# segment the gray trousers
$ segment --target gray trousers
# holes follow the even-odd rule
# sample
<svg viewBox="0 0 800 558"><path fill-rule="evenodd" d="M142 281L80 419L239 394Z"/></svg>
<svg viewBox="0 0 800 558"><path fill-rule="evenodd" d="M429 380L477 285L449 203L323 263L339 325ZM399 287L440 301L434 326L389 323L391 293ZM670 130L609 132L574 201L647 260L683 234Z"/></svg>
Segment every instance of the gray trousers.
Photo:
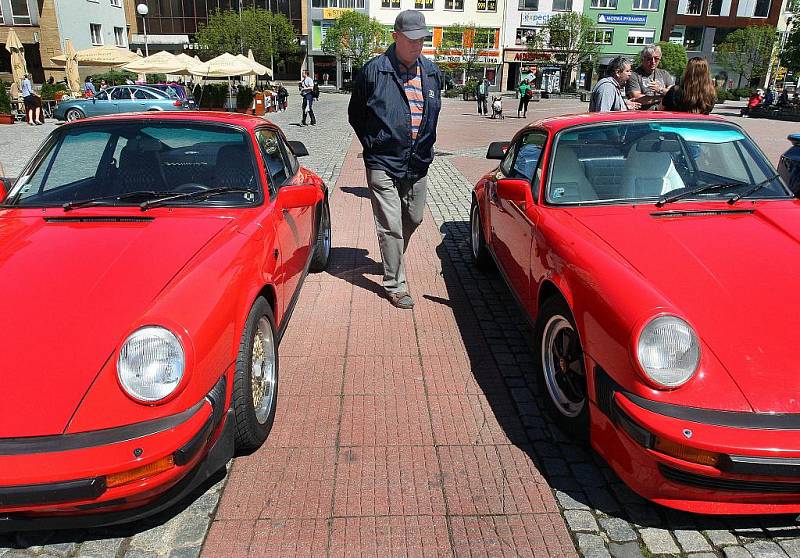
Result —
<svg viewBox="0 0 800 558"><path fill-rule="evenodd" d="M426 201L427 187L427 176L415 181L394 179L382 170L367 169L366 173L382 260L384 269L383 286L388 293L401 292L408 292L403 257L412 235L422 221Z"/></svg>

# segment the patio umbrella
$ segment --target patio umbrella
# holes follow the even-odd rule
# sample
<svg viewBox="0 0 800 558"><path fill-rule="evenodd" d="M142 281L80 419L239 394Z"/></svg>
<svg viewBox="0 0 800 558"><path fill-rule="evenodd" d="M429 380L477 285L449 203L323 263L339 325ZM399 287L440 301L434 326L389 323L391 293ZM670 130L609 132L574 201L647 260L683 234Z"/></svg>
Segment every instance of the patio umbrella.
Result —
<svg viewBox="0 0 800 558"><path fill-rule="evenodd" d="M198 73L196 74L205 78L213 77L218 78L228 78L229 102L231 99L230 88L230 77L235 76L246 76L255 75L256 72L249 63L244 62L235 56L228 53L224 53L209 61L201 64L197 67Z"/></svg>
<svg viewBox="0 0 800 558"><path fill-rule="evenodd" d="M144 58L138 59L122 66L122 69L128 71L136 73L153 74L189 74L186 62L180 60L174 55L166 51L161 51Z"/></svg>
<svg viewBox="0 0 800 558"><path fill-rule="evenodd" d="M13 80L19 86L27 73L27 68L25 58L24 48L16 32L11 27L8 34L5 46L6 50L11 54L11 65Z"/></svg>
<svg viewBox="0 0 800 558"><path fill-rule="evenodd" d="M114 46L98 46L77 52L77 61L83 65L96 66L105 66L116 67L121 66L138 59L137 54L128 50ZM51 58L51 61L62 66L66 64L66 59L65 55L60 55Z"/></svg>
<svg viewBox="0 0 800 558"><path fill-rule="evenodd" d="M64 54L65 58L65 74L67 79L67 83L71 93L74 96L80 94L81 88L78 66L77 53L74 48L70 39L66 39L65 44L65 50Z"/></svg>

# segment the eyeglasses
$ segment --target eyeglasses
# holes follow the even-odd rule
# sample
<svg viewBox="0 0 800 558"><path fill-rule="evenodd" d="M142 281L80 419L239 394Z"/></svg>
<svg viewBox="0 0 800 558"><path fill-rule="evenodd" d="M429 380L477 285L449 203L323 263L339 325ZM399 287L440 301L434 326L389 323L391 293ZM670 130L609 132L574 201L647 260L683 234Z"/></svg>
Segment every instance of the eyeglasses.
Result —
<svg viewBox="0 0 800 558"><path fill-rule="evenodd" d="M658 56L651 56L653 57L649 57L645 58L645 60L650 61L660 61L662 57Z"/></svg>

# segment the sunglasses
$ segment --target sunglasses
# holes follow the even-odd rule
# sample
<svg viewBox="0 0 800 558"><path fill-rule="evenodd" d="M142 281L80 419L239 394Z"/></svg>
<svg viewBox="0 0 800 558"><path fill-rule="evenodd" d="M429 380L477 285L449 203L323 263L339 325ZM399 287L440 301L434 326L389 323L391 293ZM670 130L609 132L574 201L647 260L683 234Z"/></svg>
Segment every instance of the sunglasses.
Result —
<svg viewBox="0 0 800 558"><path fill-rule="evenodd" d="M661 57L657 56L652 56L654 57L649 57L645 58L645 60L650 61L660 61L661 59Z"/></svg>

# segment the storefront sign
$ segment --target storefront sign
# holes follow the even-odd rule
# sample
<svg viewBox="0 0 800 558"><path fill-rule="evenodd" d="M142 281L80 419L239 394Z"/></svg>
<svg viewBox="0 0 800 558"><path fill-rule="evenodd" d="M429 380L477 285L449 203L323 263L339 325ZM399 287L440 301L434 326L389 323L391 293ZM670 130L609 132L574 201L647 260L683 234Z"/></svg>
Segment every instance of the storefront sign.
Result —
<svg viewBox="0 0 800 558"><path fill-rule="evenodd" d="M484 11L497 12L497 0L477 0L477 7L478 11Z"/></svg>
<svg viewBox="0 0 800 558"><path fill-rule="evenodd" d="M647 21L647 15L619 14L598 14L598 23L604 24L621 25L645 25Z"/></svg>
<svg viewBox="0 0 800 558"><path fill-rule="evenodd" d="M541 12L525 11L521 13L521 26L526 27L542 27L546 26L550 19L557 14L550 12Z"/></svg>
<svg viewBox="0 0 800 558"><path fill-rule="evenodd" d="M455 54L435 54L435 62L452 63L463 63L467 62L464 56ZM499 55L482 55L477 57L478 58L473 61L478 64L500 64L500 59Z"/></svg>
<svg viewBox="0 0 800 558"><path fill-rule="evenodd" d="M514 51L507 48L504 52L504 62L523 62L530 63L534 62L541 63L552 63L552 57L549 53L534 51Z"/></svg>
<svg viewBox="0 0 800 558"><path fill-rule="evenodd" d="M323 19L331 20L338 19L345 13L354 10L345 8L324 8L323 11Z"/></svg>

